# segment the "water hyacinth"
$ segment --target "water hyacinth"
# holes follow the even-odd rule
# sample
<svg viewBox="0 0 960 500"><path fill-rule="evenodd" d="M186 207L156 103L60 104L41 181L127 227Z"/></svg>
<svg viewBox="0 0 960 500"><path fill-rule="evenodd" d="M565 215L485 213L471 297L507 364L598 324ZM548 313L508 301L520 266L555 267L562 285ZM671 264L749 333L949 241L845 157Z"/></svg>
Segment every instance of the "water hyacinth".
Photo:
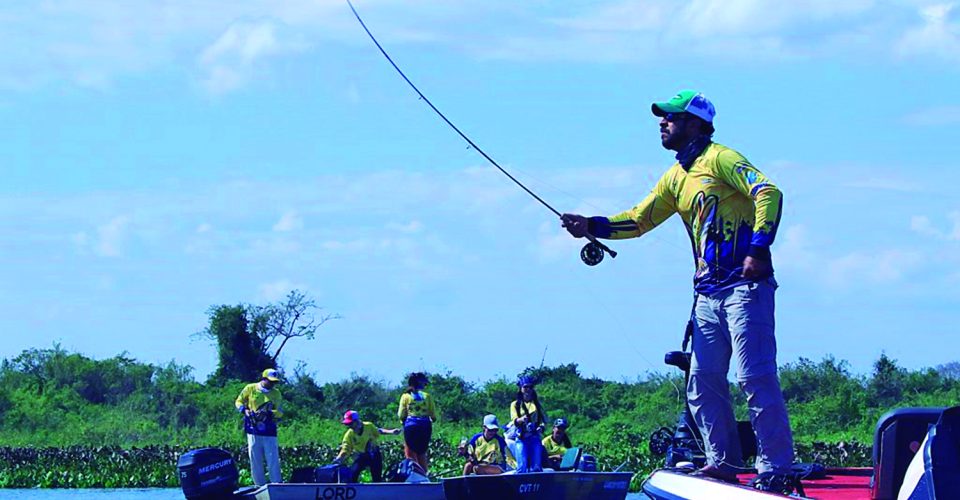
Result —
<svg viewBox="0 0 960 500"><path fill-rule="evenodd" d="M70 446L64 448L0 447L0 488L124 488L179 487L176 465L178 457L191 448L168 446L151 446L127 448ZM644 477L661 464L662 458L650 455L644 442L634 441L640 436L624 436L618 440L596 444L582 443L586 450L597 458L600 470L620 469L638 472L631 486L635 491ZM814 443L797 445L798 460L819 462L831 466L869 466L871 446L857 443ZM336 447L324 444L306 444L281 448L283 478L290 478L294 469L301 467L312 467L330 463L336 455ZM431 444L431 473L440 476L458 475L464 462L457 454L456 447L436 438ZM237 460L243 486L251 484L246 447L238 445L226 448ZM401 442L387 441L381 444L386 466L398 463L403 458Z"/></svg>

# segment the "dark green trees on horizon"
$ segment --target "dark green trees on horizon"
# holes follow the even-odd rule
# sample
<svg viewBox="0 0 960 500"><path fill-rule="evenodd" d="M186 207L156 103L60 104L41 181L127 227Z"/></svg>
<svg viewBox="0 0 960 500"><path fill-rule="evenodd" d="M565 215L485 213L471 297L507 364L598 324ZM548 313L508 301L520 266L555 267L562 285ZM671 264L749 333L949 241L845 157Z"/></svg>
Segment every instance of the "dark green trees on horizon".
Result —
<svg viewBox="0 0 960 500"><path fill-rule="evenodd" d="M317 329L328 321L341 318L336 314L325 314L318 317L313 313L321 309L304 293L298 290L292 290L283 301L262 306L248 304L212 306L208 311L209 325L196 335L213 341L217 351L218 363L208 382L223 386L228 380L257 380L265 368L278 368L277 361L283 349L291 339L300 338L313 339Z"/></svg>

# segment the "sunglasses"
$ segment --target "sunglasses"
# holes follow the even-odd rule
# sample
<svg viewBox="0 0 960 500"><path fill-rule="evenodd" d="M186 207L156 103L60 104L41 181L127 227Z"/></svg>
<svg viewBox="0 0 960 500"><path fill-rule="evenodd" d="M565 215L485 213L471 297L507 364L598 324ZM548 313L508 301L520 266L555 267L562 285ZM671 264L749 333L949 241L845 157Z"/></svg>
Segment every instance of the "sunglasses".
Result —
<svg viewBox="0 0 960 500"><path fill-rule="evenodd" d="M675 113L666 113L663 117L666 121L670 122L674 122L682 120L687 118L688 114L684 112L679 112Z"/></svg>

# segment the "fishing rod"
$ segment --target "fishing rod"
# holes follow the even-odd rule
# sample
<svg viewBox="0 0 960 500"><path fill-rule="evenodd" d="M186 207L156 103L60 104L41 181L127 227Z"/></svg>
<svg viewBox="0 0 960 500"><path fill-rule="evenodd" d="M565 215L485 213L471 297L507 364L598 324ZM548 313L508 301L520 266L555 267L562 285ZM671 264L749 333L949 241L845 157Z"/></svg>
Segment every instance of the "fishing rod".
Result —
<svg viewBox="0 0 960 500"><path fill-rule="evenodd" d="M502 167L478 146L443 114L415 85L405 74L393 60L368 28L362 19L350 0L346 0L355 17L382 54L406 82L435 113L475 150L485 159L511 180L558 217L562 219L562 214L528 188ZM606 253L615 258L617 253L598 240L592 235L586 233L585 237L590 241L581 250L580 255L583 262L588 265L595 266L602 261Z"/></svg>

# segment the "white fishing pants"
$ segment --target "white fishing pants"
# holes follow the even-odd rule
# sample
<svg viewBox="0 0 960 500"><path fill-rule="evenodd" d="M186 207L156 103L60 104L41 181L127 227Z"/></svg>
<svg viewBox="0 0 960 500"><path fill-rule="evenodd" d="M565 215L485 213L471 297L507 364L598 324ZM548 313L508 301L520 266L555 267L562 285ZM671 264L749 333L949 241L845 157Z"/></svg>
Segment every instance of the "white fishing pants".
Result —
<svg viewBox="0 0 960 500"><path fill-rule="evenodd" d="M282 483L278 444L277 436L263 436L247 434L249 459L251 466L251 472L254 483L258 486L266 484L265 468L269 471L270 483Z"/></svg>
<svg viewBox="0 0 960 500"><path fill-rule="evenodd" d="M731 358L736 358L736 378L747 399L749 414L757 439L757 468L759 472L788 473L794 459L792 434L776 370L776 344L774 336L774 294L777 284L772 278L760 282L745 284L709 296L698 295L694 313L695 326L692 341L691 373L687 388L688 405L703 436L708 463L734 473L741 464L741 450L727 376Z"/></svg>

